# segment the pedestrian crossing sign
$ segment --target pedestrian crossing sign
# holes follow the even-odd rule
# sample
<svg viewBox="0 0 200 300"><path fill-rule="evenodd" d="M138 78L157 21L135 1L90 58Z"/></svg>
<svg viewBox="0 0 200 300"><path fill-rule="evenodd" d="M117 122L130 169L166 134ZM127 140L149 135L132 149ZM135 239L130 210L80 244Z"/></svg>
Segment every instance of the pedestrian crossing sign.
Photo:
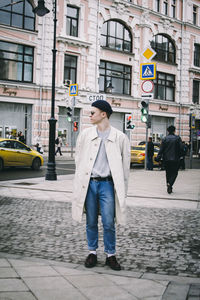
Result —
<svg viewBox="0 0 200 300"><path fill-rule="evenodd" d="M78 84L70 84L69 87L69 96L77 96L78 94Z"/></svg>
<svg viewBox="0 0 200 300"><path fill-rule="evenodd" d="M140 79L143 80L147 80L147 79L151 80L156 78L156 63L141 63L140 66Z"/></svg>

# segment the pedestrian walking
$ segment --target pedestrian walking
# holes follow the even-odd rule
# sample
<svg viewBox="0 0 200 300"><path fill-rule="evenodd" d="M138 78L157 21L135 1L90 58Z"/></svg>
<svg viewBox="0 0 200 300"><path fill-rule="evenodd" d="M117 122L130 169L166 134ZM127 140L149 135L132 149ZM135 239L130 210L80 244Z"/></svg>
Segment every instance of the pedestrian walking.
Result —
<svg viewBox="0 0 200 300"><path fill-rule="evenodd" d="M181 138L177 135L175 135L175 132L176 128L172 125L167 128L168 133L169 133L162 141L160 149L156 158L156 161L160 161L162 157L163 158L166 174L167 191L170 195L172 193L173 185L177 177L180 162L180 158L182 154L183 148Z"/></svg>
<svg viewBox="0 0 200 300"><path fill-rule="evenodd" d="M153 170L153 163L154 149L154 145L152 141L152 137L149 137L149 139L147 145L147 169L149 170Z"/></svg>
<svg viewBox="0 0 200 300"><path fill-rule="evenodd" d="M22 132L21 131L18 133L18 137L19 141L22 141L20 142L25 143L25 138Z"/></svg>
<svg viewBox="0 0 200 300"><path fill-rule="evenodd" d="M33 145L37 148L35 149L40 153L44 153L42 152L41 151L42 147L41 142L41 133L39 133L35 140L35 145Z"/></svg>
<svg viewBox="0 0 200 300"><path fill-rule="evenodd" d="M183 142L182 148L183 146L182 153L182 157L181 155L180 160L179 169L184 170L185 170L185 157L187 154L188 148L185 142L183 140L182 144Z"/></svg>
<svg viewBox="0 0 200 300"><path fill-rule="evenodd" d="M57 149L55 153L55 157L59 151L60 156L62 156L62 151L61 150L62 144L62 140L60 136L59 135L55 141L56 146L57 144Z"/></svg>
<svg viewBox="0 0 200 300"><path fill-rule="evenodd" d="M76 169L74 183L74 192L72 206L72 217L77 221L81 221L84 210L86 213L86 233L89 253L85 261L85 265L88 269L94 267L97 263L98 233L98 214L100 213L103 226L104 246L104 250L106 254L106 263L112 270L121 270L121 267L116 258L116 235L115 222L125 224L125 211L126 205L125 201L128 187L128 180L130 164L130 144L126 135L110 125L109 118L113 111L109 103L103 100L97 100L91 104L90 121L94 126L83 130L79 135L77 140L75 157Z"/></svg>

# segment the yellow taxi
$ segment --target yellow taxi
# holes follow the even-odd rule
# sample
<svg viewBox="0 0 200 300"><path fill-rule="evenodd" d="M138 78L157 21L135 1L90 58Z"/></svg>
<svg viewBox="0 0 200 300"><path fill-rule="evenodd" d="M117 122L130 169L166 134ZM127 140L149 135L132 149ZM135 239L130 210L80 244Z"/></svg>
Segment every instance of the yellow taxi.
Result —
<svg viewBox="0 0 200 300"><path fill-rule="evenodd" d="M134 146L131 147L131 164L135 164L144 165L145 161L145 144L142 145ZM154 166L158 166L159 164L159 163L155 161L155 156L156 158L159 151L159 147L155 146L154 145L154 149L153 164Z"/></svg>
<svg viewBox="0 0 200 300"><path fill-rule="evenodd" d="M18 167L16 166L25 167L30 167L35 170L39 170L41 168L39 167L43 165L43 158L40 153L35 150L32 149L23 143L19 141L14 139L10 139L0 138L0 172L5 167L13 166Z"/></svg>

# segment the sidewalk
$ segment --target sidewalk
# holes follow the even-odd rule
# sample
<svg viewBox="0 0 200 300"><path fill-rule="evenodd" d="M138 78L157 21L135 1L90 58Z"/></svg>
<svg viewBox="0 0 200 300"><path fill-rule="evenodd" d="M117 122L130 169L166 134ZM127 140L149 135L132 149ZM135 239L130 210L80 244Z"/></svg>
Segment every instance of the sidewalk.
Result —
<svg viewBox="0 0 200 300"><path fill-rule="evenodd" d="M195 300L200 299L200 278L185 275L179 276L174 276L155 274L148 272L135 272L124 270L118 272L110 270L107 266L98 266L90 270L79 264L74 264L26 257L18 255L13 255L4 253L0 253L0 300L37 300L77 300L88 299L95 300L99 299L134 300ZM172 195L167 194L165 184L165 172L156 170L152 172L143 170L132 169L130 176L127 205L131 207L146 207L183 209L195 211L199 211L200 191L200 170L192 170L180 171ZM58 176L57 181L47 181L43 178L37 178L31 179L0 182L1 196L6 197L23 198L27 199L71 202L73 174L65 176Z"/></svg>

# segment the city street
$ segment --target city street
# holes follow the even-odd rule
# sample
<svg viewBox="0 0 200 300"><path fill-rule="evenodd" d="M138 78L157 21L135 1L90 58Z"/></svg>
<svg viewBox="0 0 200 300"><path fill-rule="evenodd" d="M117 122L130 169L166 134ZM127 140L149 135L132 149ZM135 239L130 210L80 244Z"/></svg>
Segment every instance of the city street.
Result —
<svg viewBox="0 0 200 300"><path fill-rule="evenodd" d="M117 255L123 268L119 276L151 280L159 280L167 282L162 292L163 298L145 298L146 299L168 299L172 300L199 299L200 291L200 256L199 252L200 246L200 196L200 186L199 179L200 171L196 169L192 170L180 171L172 195L167 194L165 184L165 172L157 169L154 172L131 168L127 203L128 207L127 212L127 226L117 226ZM85 231L85 216L80 224L73 221L71 217L71 202L73 174L58 176L58 181L47 181L43 178L22 179L7 181L1 181L0 212L1 223L0 228L0 257L5 258L10 254L23 258L27 257L41 259L53 262L67 263L71 266L80 266L84 272L84 260L88 253L87 249ZM98 254L98 266L91 271L101 274L107 274L108 268L104 266L105 262L105 256L103 251L102 227L100 223L100 234ZM130 297L120 296L115 299L128 299ZM194 298L185 297L194 295L194 290L198 297ZM130 299L144 299L143 297L133 298ZM177 294L173 294L174 288ZM45 298L33 298L37 299L47 299Z"/></svg>

